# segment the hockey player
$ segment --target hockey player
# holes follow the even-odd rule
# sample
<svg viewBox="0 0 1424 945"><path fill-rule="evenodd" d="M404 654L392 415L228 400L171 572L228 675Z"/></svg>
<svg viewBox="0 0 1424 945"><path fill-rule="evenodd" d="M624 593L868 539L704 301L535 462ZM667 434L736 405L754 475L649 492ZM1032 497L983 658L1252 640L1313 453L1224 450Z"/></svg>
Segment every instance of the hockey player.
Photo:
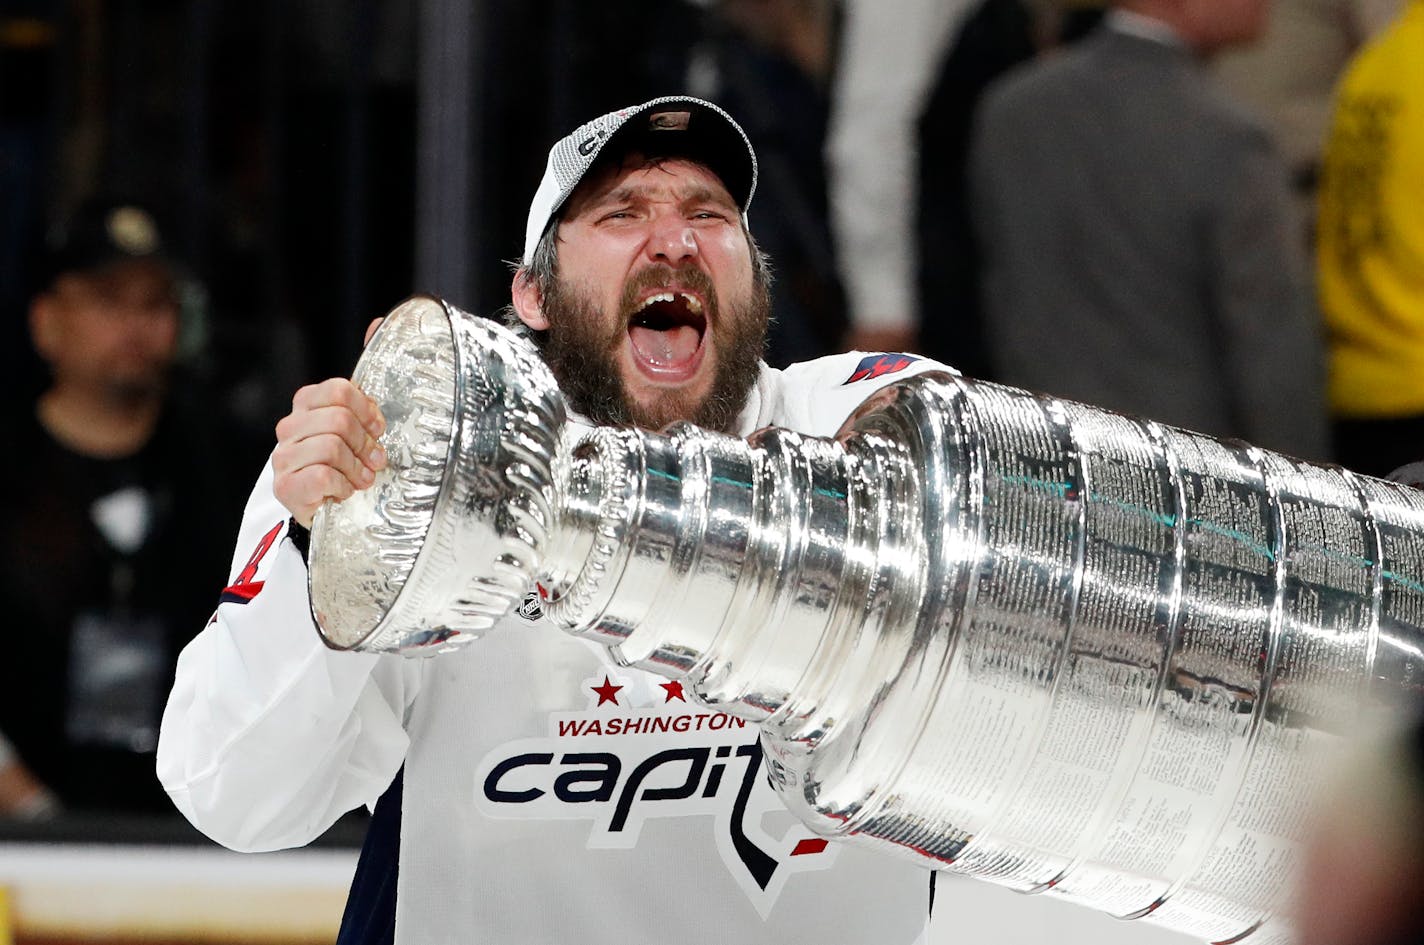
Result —
<svg viewBox="0 0 1424 945"><path fill-rule="evenodd" d="M358 804L375 808L343 926L341 942L500 943L702 941L906 945L926 938L932 875L918 865L815 837L784 809L766 781L755 727L691 703L679 684L614 664L601 648L565 634L543 620L535 594L476 643L430 660L328 650L310 620L304 532L318 506L368 486L385 461L377 442L383 422L373 402L347 380L335 379L299 390L245 513L229 586L211 624L185 649L164 719L157 767L179 810L210 836L235 850L268 850L305 844ZM756 158L741 128L718 107L695 99L672 96L601 116L555 144L533 202L509 314L531 332L574 409L587 420L655 429L677 419L744 436L768 424L829 437L865 398L888 383L940 365L903 355L844 354L775 371L759 360L768 319L768 270L748 230L746 212L756 185Z"/></svg>

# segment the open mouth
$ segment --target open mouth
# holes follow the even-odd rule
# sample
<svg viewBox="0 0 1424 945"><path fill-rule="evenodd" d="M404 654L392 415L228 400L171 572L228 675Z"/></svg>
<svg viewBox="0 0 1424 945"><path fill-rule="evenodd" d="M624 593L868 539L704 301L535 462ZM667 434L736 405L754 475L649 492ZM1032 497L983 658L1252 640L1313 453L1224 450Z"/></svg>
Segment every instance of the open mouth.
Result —
<svg viewBox="0 0 1424 945"><path fill-rule="evenodd" d="M688 293L674 290L663 290L645 299L629 320L628 333L634 358L644 372L659 379L680 380L692 376L701 362L707 325L701 299Z"/></svg>

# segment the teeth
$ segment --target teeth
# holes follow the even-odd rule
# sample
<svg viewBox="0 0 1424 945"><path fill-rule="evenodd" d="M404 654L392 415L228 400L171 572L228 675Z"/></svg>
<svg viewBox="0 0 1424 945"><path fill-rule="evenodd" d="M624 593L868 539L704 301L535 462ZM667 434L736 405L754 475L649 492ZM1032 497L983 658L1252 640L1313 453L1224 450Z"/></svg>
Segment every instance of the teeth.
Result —
<svg viewBox="0 0 1424 945"><path fill-rule="evenodd" d="M653 304L662 303L670 303L679 298L683 301L691 314L702 315L703 307L699 299L686 293L679 293L675 294L666 291L648 297L641 306L645 309Z"/></svg>

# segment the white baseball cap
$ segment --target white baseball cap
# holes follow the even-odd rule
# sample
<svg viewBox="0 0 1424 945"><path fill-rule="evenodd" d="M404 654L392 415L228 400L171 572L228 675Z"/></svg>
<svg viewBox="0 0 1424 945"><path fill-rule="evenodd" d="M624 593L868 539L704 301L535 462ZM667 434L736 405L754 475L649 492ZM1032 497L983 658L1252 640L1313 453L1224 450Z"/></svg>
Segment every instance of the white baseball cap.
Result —
<svg viewBox="0 0 1424 945"><path fill-rule="evenodd" d="M757 181L756 155L744 131L730 115L712 103L688 96L667 96L606 114L582 125L550 148L546 169L529 209L522 264L530 265L536 247L559 209L606 149L613 145L612 155L637 151L649 157L686 157L705 165L720 177L745 218Z"/></svg>

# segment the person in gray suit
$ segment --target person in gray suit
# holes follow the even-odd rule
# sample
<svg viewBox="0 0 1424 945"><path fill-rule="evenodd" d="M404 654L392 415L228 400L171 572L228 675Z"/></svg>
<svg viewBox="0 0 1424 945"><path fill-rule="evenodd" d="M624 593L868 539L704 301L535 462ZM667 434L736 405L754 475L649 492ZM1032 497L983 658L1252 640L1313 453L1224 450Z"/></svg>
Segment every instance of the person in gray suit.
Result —
<svg viewBox="0 0 1424 945"><path fill-rule="evenodd" d="M982 245L985 324L993 379L1219 436L1236 437L1306 459L1328 460L1322 339L1311 299L1310 276L1290 198L1287 170L1264 127L1217 88L1203 61L1218 49L1253 39L1264 26L1266 0L1124 0L1113 7L1099 30L1069 50L1015 70L989 90L978 119L971 150L971 202L976 236Z"/></svg>

